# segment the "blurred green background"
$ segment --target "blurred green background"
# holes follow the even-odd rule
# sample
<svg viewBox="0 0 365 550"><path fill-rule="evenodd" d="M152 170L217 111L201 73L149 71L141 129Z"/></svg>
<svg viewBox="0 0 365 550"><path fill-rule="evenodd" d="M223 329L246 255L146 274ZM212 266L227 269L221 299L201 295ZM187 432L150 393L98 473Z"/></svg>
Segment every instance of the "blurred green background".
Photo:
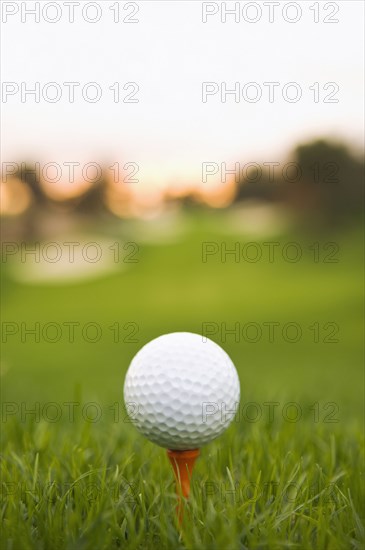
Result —
<svg viewBox="0 0 365 550"><path fill-rule="evenodd" d="M6 402L61 402L74 399L93 400L106 405L121 401L124 375L132 357L142 345L160 334L175 331L188 331L206 334L226 349L239 369L242 386L242 402L273 400L313 403L337 403L338 417L344 425L361 418L363 317L362 298L363 239L362 234L363 158L344 143L321 139L296 145L273 176L266 165L233 176L210 196L195 187L160 196L157 211L154 199L138 206L130 183L111 181L106 172L96 182L79 185L78 191L56 199L28 162L3 175L2 265L3 269L2 305L2 399ZM274 337L270 339L268 323L276 323ZM217 201L227 205L218 209L208 206ZM286 323L296 323L286 336ZM68 243L76 243L72 259ZM296 342L293 337L296 326L301 332ZM70 323L74 323L74 337L70 337ZM38 329L39 337L26 331ZM224 333L235 328L240 334Z"/></svg>
<svg viewBox="0 0 365 550"><path fill-rule="evenodd" d="M171 243L141 243L135 257L138 263L119 263L114 272L97 279L65 284L23 284L12 279L12 263L4 265L2 323L17 323L17 334L6 334L14 325L7 325L3 337L3 401L27 402L29 409L34 402L72 401L81 389L82 400L97 401L107 406L122 399L123 379L130 360L141 346L158 335L174 331L206 332L208 323L213 323L215 333L209 336L227 350L239 370L242 386L242 401L296 401L302 404L337 402L340 408L337 416L343 424L361 417L362 389L362 237L361 228L351 225L340 232L331 231L322 235L294 233L256 238L233 231L228 212L189 212L175 222L183 228ZM227 255L224 264L219 251L202 261L203 242L216 242L220 250L223 242L230 251L239 243L255 242L262 250L262 259L253 264L242 259L236 263L234 255ZM302 258L296 263L287 262L282 255L283 246L293 241L302 249ZM82 329L89 323L97 323L100 330L97 343L83 339ZM155 222L130 222L130 242L134 232L151 234ZM285 341L296 337L293 331L283 336L283 325L295 322L303 333L297 342ZM51 327L44 338L41 331L49 323L56 323L62 330L56 343L49 342L57 334ZM328 241L337 244L335 263L326 263ZM257 323L263 332L255 343L255 327L244 332L245 323ZM265 242L276 242L274 261L270 262ZM273 342L269 342L268 322L278 323ZM35 327L38 322L40 329L40 341L24 331ZM231 330L239 323L240 335L225 333L223 323ZM66 323L76 322L73 343ZM314 261L313 243L319 243L319 261ZM85 338L93 340L97 335L91 326ZM117 241L121 236L115 233L111 242Z"/></svg>

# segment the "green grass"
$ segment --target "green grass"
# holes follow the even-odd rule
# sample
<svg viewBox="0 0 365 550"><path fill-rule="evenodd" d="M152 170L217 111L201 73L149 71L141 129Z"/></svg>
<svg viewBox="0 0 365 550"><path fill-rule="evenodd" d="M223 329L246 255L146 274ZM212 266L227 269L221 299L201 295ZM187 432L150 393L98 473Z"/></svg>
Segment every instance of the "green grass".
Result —
<svg viewBox="0 0 365 550"><path fill-rule="evenodd" d="M188 232L176 243L140 245L139 263L107 278L81 284L58 286L27 286L14 283L4 265L2 322L40 323L97 322L103 331L98 343L85 342L77 330L72 344L65 330L57 343L35 342L31 335L22 342L19 334L9 337L3 347L2 403L3 407L1 480L2 484L2 549L186 548L194 549L361 549L364 544L364 497L362 333L362 237L357 228L330 235L266 237L261 241L300 242L304 257L299 263L287 263L279 255L274 262L221 262L218 255L204 264L201 260L201 241L227 241L227 247L257 239L227 232L225 213L189 219ZM241 412L224 435L204 448L194 470L191 497L186 507L183 529L179 531L175 519L176 498L172 471L164 450L145 440L126 419L122 406L123 379L131 358L143 344L162 333L183 330L201 333L203 323L236 324L279 322L279 333L271 344L265 331L257 343L227 335L225 342L220 330L211 337L231 355L241 378ZM338 263L314 262L309 246L314 242L339 242ZM299 324L303 335L297 343L288 343L281 335L281 328L290 321ZM95 423L87 420L81 408L96 402L101 419ZM132 322L139 326L133 343L125 342L129 329L122 326ZM325 328L326 322L338 325L337 342L324 342L333 326ZM51 421L56 409L42 408L53 401L62 413L56 422ZM291 423L294 407L284 408L293 401L301 412L301 418ZM120 323L120 340L116 344L110 325ZM77 402L73 421L64 402ZM261 417L252 422L252 402L261 410ZM278 403L273 418L269 416L267 401ZM313 323L320 323L319 342L314 342ZM129 241L134 240L132 224L124 229ZM39 407L39 415L25 414L24 408Z"/></svg>

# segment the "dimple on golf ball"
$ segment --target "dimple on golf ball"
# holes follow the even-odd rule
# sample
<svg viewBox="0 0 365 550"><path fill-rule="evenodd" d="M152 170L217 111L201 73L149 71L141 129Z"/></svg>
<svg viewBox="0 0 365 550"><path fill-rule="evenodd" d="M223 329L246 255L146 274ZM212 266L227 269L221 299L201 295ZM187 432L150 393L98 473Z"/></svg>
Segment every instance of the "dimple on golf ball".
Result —
<svg viewBox="0 0 365 550"><path fill-rule="evenodd" d="M182 332L178 332L160 336L147 344L133 358L126 375L124 387L124 398L127 410L132 421L140 432L151 441L163 447L174 450L185 450L198 448L220 435L232 421L239 404L240 390L239 378L235 367L226 352L214 342L197 334Z"/></svg>

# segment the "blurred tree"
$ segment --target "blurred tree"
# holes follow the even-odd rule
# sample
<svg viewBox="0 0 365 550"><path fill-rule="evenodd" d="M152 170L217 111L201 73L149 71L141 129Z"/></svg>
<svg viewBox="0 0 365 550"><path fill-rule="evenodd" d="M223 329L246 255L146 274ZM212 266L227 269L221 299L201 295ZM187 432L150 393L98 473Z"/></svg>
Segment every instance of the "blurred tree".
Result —
<svg viewBox="0 0 365 550"><path fill-rule="evenodd" d="M87 189L81 194L72 200L72 207L76 214L81 214L87 216L89 215L94 217L99 215L110 214L110 211L106 208L105 198L107 183L106 179L103 178L96 181Z"/></svg>
<svg viewBox="0 0 365 550"><path fill-rule="evenodd" d="M20 238L27 240L34 240L38 235L43 212L48 210L50 206L50 201L42 185L34 163L29 163L23 162L15 177L25 183L31 193L32 198L29 206L26 211L22 214L18 224L18 230Z"/></svg>
<svg viewBox="0 0 365 550"><path fill-rule="evenodd" d="M62 232L68 226L85 223L89 217L94 221L97 216L110 216L111 214L105 203L105 198L107 183L106 178L101 178L93 183L78 195L61 200L57 200L48 194L34 167L34 163L22 163L22 168L13 176L25 184L30 192L32 197L28 208L18 217L16 234L19 238L30 241L47 236L51 231ZM11 220L5 220L3 227L12 231L14 225Z"/></svg>
<svg viewBox="0 0 365 550"><path fill-rule="evenodd" d="M37 172L34 167L31 163L22 163L21 167L15 175L15 177L19 179L25 183L31 191L33 199L33 204L44 204L50 202L42 186Z"/></svg>
<svg viewBox="0 0 365 550"><path fill-rule="evenodd" d="M364 160L350 151L346 145L323 139L298 145L286 161L273 168L263 165L259 168L255 167L252 174L246 172L239 182L235 201L254 199L270 202L282 202L297 212L298 218L308 218L310 222L315 218L324 223L337 223L351 216L361 216L363 209Z"/></svg>
<svg viewBox="0 0 365 550"><path fill-rule="evenodd" d="M326 222L337 223L349 216L356 216L361 215L363 208L363 196L364 162L363 158L359 158L349 150L346 145L329 141L323 139L297 146L292 155L292 160L298 164L302 171L302 177L298 188L303 193L309 194L316 199L315 202Z"/></svg>

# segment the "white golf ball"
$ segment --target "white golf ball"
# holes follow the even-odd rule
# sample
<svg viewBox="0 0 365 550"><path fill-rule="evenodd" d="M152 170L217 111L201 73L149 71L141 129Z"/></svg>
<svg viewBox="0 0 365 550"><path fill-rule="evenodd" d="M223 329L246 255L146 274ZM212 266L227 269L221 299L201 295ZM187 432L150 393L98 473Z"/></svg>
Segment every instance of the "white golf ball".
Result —
<svg viewBox="0 0 365 550"><path fill-rule="evenodd" d="M161 335L147 344L133 358L126 375L124 387L124 398L131 420L142 434L155 443L163 447L174 450L185 450L198 448L214 439L226 429L233 419L239 403L240 393L239 379L235 366L225 351L214 342L197 334L182 332Z"/></svg>

